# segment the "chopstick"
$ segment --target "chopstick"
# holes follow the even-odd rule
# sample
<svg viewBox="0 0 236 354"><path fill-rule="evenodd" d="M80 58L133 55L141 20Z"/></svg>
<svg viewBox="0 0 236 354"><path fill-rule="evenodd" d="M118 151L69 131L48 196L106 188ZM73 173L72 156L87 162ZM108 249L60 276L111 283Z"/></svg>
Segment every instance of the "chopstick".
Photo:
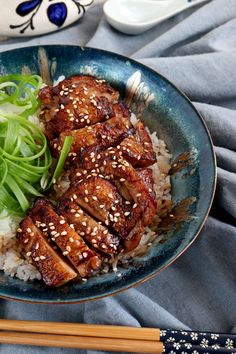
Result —
<svg viewBox="0 0 236 354"><path fill-rule="evenodd" d="M115 338L147 340L152 341L160 341L160 330L153 328L140 328L124 326L99 325L87 324L68 323L62 322L51 322L29 321L23 321L0 319L0 330L40 333L53 334L84 336L90 337Z"/></svg>
<svg viewBox="0 0 236 354"><path fill-rule="evenodd" d="M65 335L57 335L21 332L0 332L0 343L7 344L15 344L37 346L57 347L72 348L83 349L98 350L109 351L124 352L145 353L149 353L162 354L163 350L163 343L156 341L147 341L131 339L116 339L110 338L92 337L88 337Z"/></svg>
<svg viewBox="0 0 236 354"><path fill-rule="evenodd" d="M0 343L19 344L62 347L71 348L104 350L109 351L118 351L146 353L162 353L164 349L166 354L170 352L205 353L236 353L236 334L231 334L203 332L174 330L163 330L156 328L140 328L124 326L99 325L56 322L22 321L0 319L0 330L9 332L0 332Z"/></svg>

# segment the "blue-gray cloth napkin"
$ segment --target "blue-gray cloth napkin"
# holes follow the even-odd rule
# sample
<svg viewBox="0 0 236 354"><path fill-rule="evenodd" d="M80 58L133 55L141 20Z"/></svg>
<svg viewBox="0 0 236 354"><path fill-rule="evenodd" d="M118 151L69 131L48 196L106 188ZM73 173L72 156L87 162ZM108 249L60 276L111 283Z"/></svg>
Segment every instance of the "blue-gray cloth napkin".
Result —
<svg viewBox="0 0 236 354"><path fill-rule="evenodd" d="M192 329L206 331L236 332L236 149L236 0L214 0L183 13L138 36L127 36L112 29L106 22L102 14L102 1L96 1L82 20L70 27L59 32L35 38L9 39L0 43L0 51L36 44L68 44L85 45L114 51L134 58L164 75L187 94L204 117L212 135L218 162L218 180L216 196L211 213L201 234L191 247L173 264L154 278L137 287L115 296L86 304L61 306L28 304L0 300L0 318L26 319L110 324L159 327L163 328ZM1 345L0 353L34 354L43 353L86 353L86 351L70 349L60 349ZM88 354L96 354L90 350Z"/></svg>

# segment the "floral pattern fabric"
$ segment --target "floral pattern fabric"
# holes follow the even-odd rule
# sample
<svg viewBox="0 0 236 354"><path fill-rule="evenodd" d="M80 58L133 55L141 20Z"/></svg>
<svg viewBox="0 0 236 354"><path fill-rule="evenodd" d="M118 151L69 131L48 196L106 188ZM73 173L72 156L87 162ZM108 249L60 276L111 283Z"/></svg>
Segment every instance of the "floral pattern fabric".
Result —
<svg viewBox="0 0 236 354"><path fill-rule="evenodd" d="M164 354L210 354L214 352L221 353L236 353L236 334L221 334L206 332L183 331L173 330L160 330L160 339L164 344Z"/></svg>

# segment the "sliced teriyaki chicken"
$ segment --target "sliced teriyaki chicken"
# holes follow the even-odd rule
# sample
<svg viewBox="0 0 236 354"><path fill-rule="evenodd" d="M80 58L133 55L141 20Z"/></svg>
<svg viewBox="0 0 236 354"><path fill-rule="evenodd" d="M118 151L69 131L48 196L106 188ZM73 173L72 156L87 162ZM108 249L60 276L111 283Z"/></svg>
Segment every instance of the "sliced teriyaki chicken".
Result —
<svg viewBox="0 0 236 354"><path fill-rule="evenodd" d="M46 123L46 134L49 140L50 140L56 137L63 131L77 129L108 119L114 115L112 106L119 98L119 92L110 86L106 81L95 78L91 76L82 75L80 76L75 76L64 80L54 87L50 87L48 86L41 89L39 93L39 98L42 104L41 116Z"/></svg>
<svg viewBox="0 0 236 354"><path fill-rule="evenodd" d="M113 148L108 151L107 155L100 159L102 162L99 168L91 170L86 170L80 169L72 170L71 175L72 182L76 183L77 180L80 185L87 178L91 176L95 177L100 176L107 179L111 182L116 185L118 192L128 201L136 207L145 226L149 225L152 221L157 211L157 205L156 196L153 187L153 181L151 169L141 169L135 170L132 165L115 153Z"/></svg>
<svg viewBox="0 0 236 354"><path fill-rule="evenodd" d="M23 219L20 225L20 228L17 234L17 238L23 246L23 252L26 256L31 258L33 265L37 268L41 275L46 285L56 287L58 287L76 278L78 275L75 271L52 246L45 237L42 232L35 224L31 218L28 216Z"/></svg>
<svg viewBox="0 0 236 354"><path fill-rule="evenodd" d="M151 168L140 168L135 170L138 175L141 179L145 185L148 191L153 199L154 200L156 200L156 195L154 189L154 185L153 172Z"/></svg>
<svg viewBox="0 0 236 354"><path fill-rule="evenodd" d="M52 150L54 156L58 158L60 154L60 151L63 145L65 137L69 135L73 137L73 141L67 161L73 161L75 164L87 159L87 155L93 152L98 152L104 150L109 147L119 144L122 140L130 134L132 127L128 116L119 114L102 123L98 123L92 126L81 128L83 129L68 131L63 131L58 138L54 139L50 142ZM116 105L120 106L123 104L118 104Z"/></svg>
<svg viewBox="0 0 236 354"><path fill-rule="evenodd" d="M73 200L81 207L88 212L91 216L100 221L110 228L117 232L120 237L130 239L129 235L140 218L140 213L141 211L137 204L131 205L131 203L124 200L120 195L116 187L106 180L98 176L97 177L91 176L89 178L85 178L80 183L74 184L68 189L62 198L68 198Z"/></svg>
<svg viewBox="0 0 236 354"><path fill-rule="evenodd" d="M117 253L120 242L120 238L113 234L109 232L109 230L99 222L95 220L82 210L76 202L68 198L61 198L59 208L57 209L58 213L64 217L67 222L74 225L75 231L87 241L91 245L95 248L104 253L112 255ZM76 201L77 195L74 193L73 197Z"/></svg>
<svg viewBox="0 0 236 354"><path fill-rule="evenodd" d="M69 224L55 212L50 202L43 198L39 198L36 202L33 208L30 210L29 215L35 223L45 235L59 247L62 252L78 271L79 274L82 278L87 277L92 275L93 271L98 269L102 263L96 252L89 248L84 241L82 237L75 232L73 224Z"/></svg>
<svg viewBox="0 0 236 354"><path fill-rule="evenodd" d="M101 167L104 161L111 160L115 160L124 159L128 161L134 168L141 167L146 167L151 165L156 162L156 155L153 149L151 140L146 129L140 120L136 125L134 132L134 134L130 134L122 141L118 145L110 147L102 151L98 146L98 149L89 150L84 154L84 158L79 161L79 166L86 170L90 170L96 168Z"/></svg>
<svg viewBox="0 0 236 354"><path fill-rule="evenodd" d="M156 162L156 155L153 149L152 142L150 137L145 127L141 121L139 120L135 126L135 134L130 136L123 140L120 144L120 148L123 156L127 161L131 163L133 167L146 167L151 165Z"/></svg>

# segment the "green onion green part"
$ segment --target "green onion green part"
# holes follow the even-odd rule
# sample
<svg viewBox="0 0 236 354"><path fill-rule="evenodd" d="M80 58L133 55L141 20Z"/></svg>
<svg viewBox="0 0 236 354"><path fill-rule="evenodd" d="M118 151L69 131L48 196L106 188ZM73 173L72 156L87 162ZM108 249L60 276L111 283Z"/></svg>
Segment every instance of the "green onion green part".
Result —
<svg viewBox="0 0 236 354"><path fill-rule="evenodd" d="M20 215L24 215L31 204L33 198L39 196L56 182L60 175L71 146L73 138L69 136L66 137L57 163L53 163L53 159L49 150L46 137L38 125L33 122L33 117L39 109L40 105L38 98L38 93L42 85L42 80L40 76L36 75L23 75L13 74L0 77L0 214L4 209L9 214Z"/></svg>

